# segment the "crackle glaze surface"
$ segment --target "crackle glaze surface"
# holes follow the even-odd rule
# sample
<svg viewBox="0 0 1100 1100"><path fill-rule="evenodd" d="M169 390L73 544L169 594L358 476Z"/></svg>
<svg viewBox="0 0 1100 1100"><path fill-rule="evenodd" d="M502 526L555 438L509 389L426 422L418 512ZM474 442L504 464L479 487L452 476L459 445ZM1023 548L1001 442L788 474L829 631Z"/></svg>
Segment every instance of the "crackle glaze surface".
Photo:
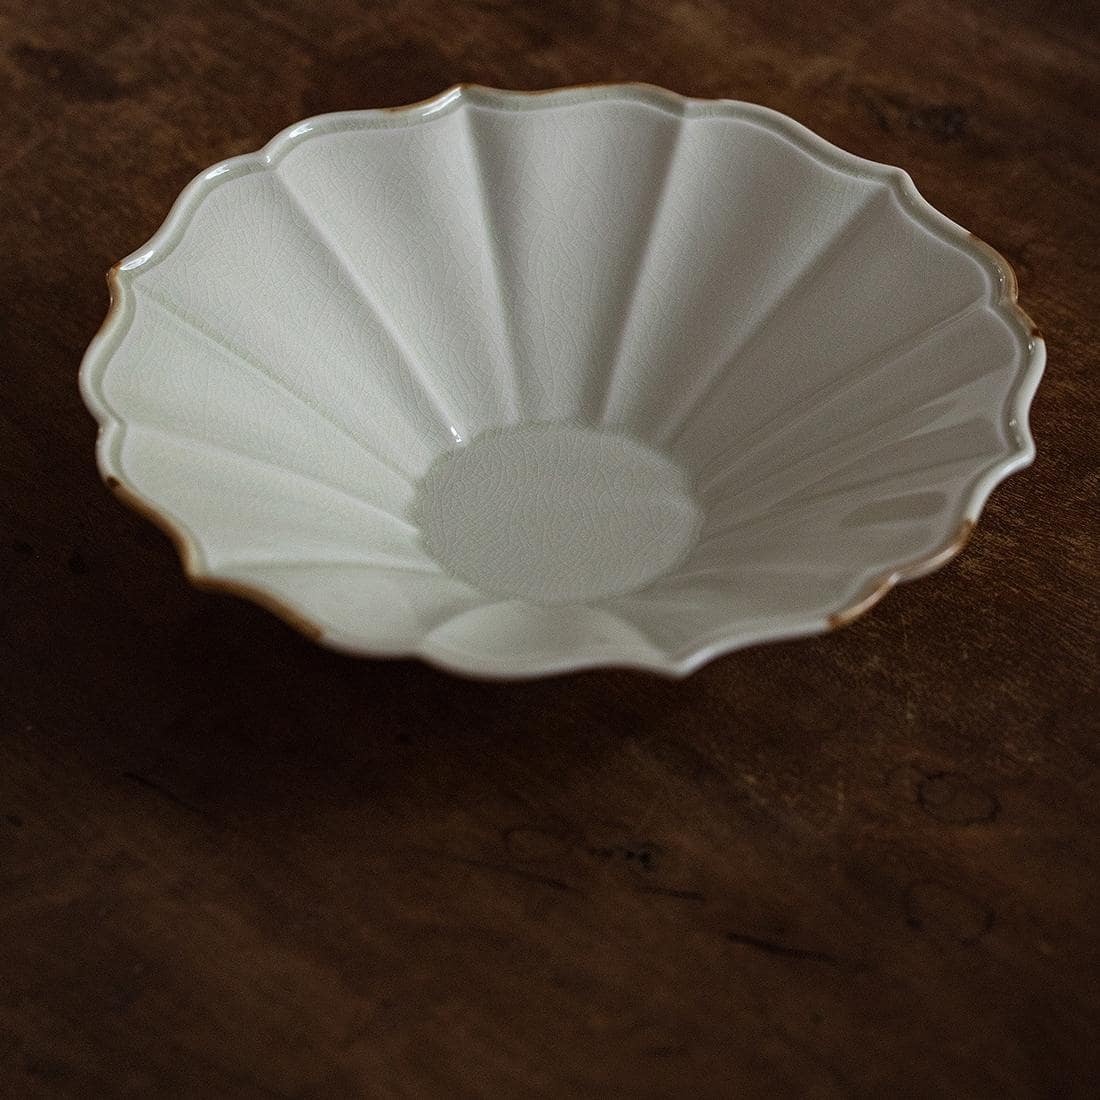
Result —
<svg viewBox="0 0 1100 1100"><path fill-rule="evenodd" d="M905 173L845 154L785 117L743 102L686 100L659 89L628 85L528 95L463 86L410 109L326 115L286 130L258 154L223 162L190 184L157 236L113 272L114 308L81 368L83 395L102 425L98 457L104 477L178 534L189 574L257 594L334 646L366 655L418 655L453 669L483 675L530 675L600 664L627 664L682 675L717 653L765 639L818 632L860 610L897 580L929 571L956 550L994 485L1033 457L1026 412L1043 364L1043 345L1016 304L1012 274L993 252L923 202Z"/></svg>

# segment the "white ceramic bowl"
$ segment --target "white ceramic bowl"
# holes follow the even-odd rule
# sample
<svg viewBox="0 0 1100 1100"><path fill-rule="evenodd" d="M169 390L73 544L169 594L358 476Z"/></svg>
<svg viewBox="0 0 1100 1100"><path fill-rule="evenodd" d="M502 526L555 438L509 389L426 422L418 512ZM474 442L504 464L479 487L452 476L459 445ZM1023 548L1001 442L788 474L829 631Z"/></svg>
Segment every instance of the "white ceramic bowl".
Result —
<svg viewBox="0 0 1100 1100"><path fill-rule="evenodd" d="M1012 271L995 252L927 205L904 172L848 155L779 113L739 102L689 100L654 87L626 85L525 94L462 86L410 108L325 115L287 129L257 154L226 160L191 182L152 241L111 271L112 307L81 368L83 397L102 425L97 459L108 484L175 535L191 579L255 597L328 645L362 655L415 655L452 670L487 676L530 676L597 665L625 665L683 675L717 654L752 643L819 632L852 619L897 581L930 571L959 550L993 486L1033 458L1026 411L1043 366L1043 341L1017 305Z"/></svg>

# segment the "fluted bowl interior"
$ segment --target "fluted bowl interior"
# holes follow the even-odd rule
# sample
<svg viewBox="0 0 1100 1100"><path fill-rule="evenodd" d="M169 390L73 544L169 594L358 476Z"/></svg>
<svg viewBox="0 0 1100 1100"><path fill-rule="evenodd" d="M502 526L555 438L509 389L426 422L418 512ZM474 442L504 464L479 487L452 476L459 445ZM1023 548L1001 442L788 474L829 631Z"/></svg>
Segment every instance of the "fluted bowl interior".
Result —
<svg viewBox="0 0 1100 1100"><path fill-rule="evenodd" d="M465 673L519 677L613 663L682 675L718 653L761 640L819 632L855 616L898 580L932 570L960 547L993 486L1033 457L1026 412L1043 364L1043 342L1017 305L1011 270L991 249L927 205L904 172L844 153L779 113L739 102L691 100L637 84L525 94L462 86L411 108L326 115L287 129L259 153L218 164L188 186L156 237L112 271L113 308L81 367L82 392L101 425L98 459L107 483L174 533L192 579L253 596L327 644L362 655L414 655Z"/></svg>

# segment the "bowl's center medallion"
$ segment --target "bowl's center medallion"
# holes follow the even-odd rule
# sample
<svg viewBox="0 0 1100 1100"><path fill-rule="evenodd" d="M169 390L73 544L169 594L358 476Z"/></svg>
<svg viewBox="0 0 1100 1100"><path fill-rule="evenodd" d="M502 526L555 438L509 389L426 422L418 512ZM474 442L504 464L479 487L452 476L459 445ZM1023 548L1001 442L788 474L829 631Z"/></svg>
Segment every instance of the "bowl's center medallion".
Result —
<svg viewBox="0 0 1100 1100"><path fill-rule="evenodd" d="M523 424L490 432L438 459L419 484L414 509L426 548L448 572L491 594L549 604L585 602L637 589L678 564L695 543L702 519L686 473L669 459L622 435L569 424Z"/></svg>

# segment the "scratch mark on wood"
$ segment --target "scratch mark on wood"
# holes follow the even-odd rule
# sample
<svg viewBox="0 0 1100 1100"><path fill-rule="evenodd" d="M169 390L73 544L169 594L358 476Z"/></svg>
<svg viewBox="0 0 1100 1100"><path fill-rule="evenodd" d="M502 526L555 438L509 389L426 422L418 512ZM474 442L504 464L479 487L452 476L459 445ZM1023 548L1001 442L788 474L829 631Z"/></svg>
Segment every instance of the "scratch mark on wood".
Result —
<svg viewBox="0 0 1100 1100"><path fill-rule="evenodd" d="M701 902L705 901L704 895L698 891L673 889L649 885L642 885L638 887L638 892L643 893L674 898Z"/></svg>
<svg viewBox="0 0 1100 1100"><path fill-rule="evenodd" d="M127 779L139 784L148 789L156 792L169 801L176 805L193 813L206 817L206 813L199 807L181 798L169 789L146 776L136 772L126 771L121 773L123 778Z"/></svg>
<svg viewBox="0 0 1100 1100"><path fill-rule="evenodd" d="M420 853L432 855L451 862L479 869L493 871L515 878L544 885L559 891L580 894L584 893L580 889L560 879L515 867L508 864L462 856L435 849L417 849Z"/></svg>
<svg viewBox="0 0 1100 1100"><path fill-rule="evenodd" d="M853 963L825 952L794 947L747 934L730 931L726 933L726 937L730 942L752 947L771 955L808 961L823 963L842 968L856 968Z"/></svg>

